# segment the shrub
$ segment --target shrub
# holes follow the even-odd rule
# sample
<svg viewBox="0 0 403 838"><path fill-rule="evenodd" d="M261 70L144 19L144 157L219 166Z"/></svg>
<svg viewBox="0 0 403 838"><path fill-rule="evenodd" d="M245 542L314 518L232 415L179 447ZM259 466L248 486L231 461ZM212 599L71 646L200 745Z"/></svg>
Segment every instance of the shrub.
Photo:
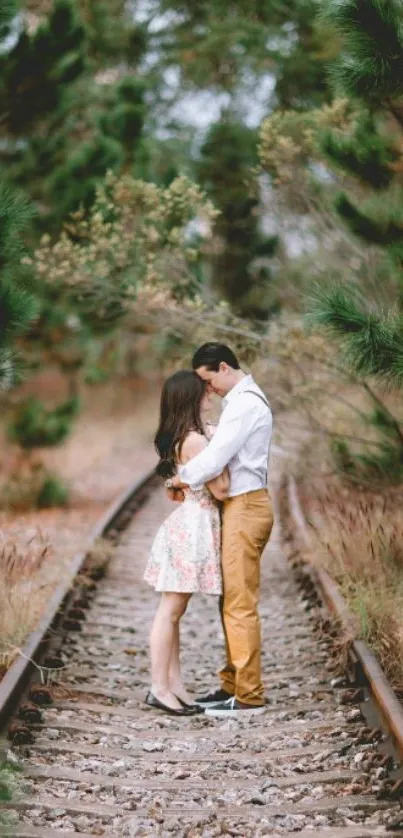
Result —
<svg viewBox="0 0 403 838"><path fill-rule="evenodd" d="M46 475L44 481L37 497L36 504L38 508L45 508L65 506L67 504L69 496L68 488L63 483L60 479L53 475Z"/></svg>
<svg viewBox="0 0 403 838"><path fill-rule="evenodd" d="M30 397L19 405L14 421L9 428L9 436L24 449L31 449L35 447L59 445L69 434L73 418L77 415L79 408L79 402L78 398L72 398L51 409L47 409L41 400L34 397Z"/></svg>

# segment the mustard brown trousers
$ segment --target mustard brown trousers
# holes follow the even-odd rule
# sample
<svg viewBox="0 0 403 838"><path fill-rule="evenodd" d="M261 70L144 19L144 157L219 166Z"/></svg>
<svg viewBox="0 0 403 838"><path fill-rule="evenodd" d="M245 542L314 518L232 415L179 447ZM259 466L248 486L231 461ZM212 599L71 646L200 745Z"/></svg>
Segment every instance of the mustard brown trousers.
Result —
<svg viewBox="0 0 403 838"><path fill-rule="evenodd" d="M223 596L221 603L227 659L226 664L219 674L222 688L243 703L255 706L264 705L264 689L261 678L261 637L258 607L260 588L260 564L262 553L269 539L273 524L273 512L271 500L267 489L260 489L229 498L224 503L222 518L222 546Z"/></svg>

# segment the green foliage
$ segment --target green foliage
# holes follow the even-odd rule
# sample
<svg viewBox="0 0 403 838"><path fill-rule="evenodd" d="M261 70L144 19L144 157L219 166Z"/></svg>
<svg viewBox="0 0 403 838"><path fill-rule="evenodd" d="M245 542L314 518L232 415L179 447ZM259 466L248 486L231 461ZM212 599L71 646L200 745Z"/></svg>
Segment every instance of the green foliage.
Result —
<svg viewBox="0 0 403 838"><path fill-rule="evenodd" d="M364 111L353 123L353 130L348 132L325 129L319 134L319 141L321 149L332 164L339 167L343 171L348 172L355 176L364 184L368 185L377 190L387 188L392 182L394 175L392 165L398 158L398 153L396 149L387 145L385 138L380 136L374 117L370 112Z"/></svg>
<svg viewBox="0 0 403 838"><path fill-rule="evenodd" d="M143 127L146 114L145 97L146 83L135 76L127 64L130 54L134 60L135 47L132 36L137 29L131 23L120 0L114 0L116 16L110 4L97 4L89 0L79 4L72 0L58 0L47 17L43 17L39 28L34 32L23 31L15 47L0 57L0 135L5 139L0 148L0 167L9 181L24 187L41 209L35 221L42 231L58 229L66 216L81 205L88 207L94 199L96 189L108 170L117 170L133 166L137 158L146 161ZM112 59L120 66L118 72L107 63ZM122 66L126 66L128 75L122 78ZM99 66L105 65L104 80ZM138 43L138 61L141 57L141 49ZM99 37L95 46L97 30Z"/></svg>
<svg viewBox="0 0 403 838"><path fill-rule="evenodd" d="M39 509L44 508L60 507L68 505L69 493L68 489L60 479L54 475L47 474L45 477L36 500L36 504Z"/></svg>
<svg viewBox="0 0 403 838"><path fill-rule="evenodd" d="M142 134L146 110L145 101L146 86L144 81L128 75L116 85L116 100L113 106L104 117L102 122L104 130L127 147L138 141Z"/></svg>
<svg viewBox="0 0 403 838"><path fill-rule="evenodd" d="M403 93L403 17L398 4L386 0L328 0L325 13L342 36L342 51L333 68L333 78L338 91L360 99L359 112L351 131L343 136L341 132L329 131L322 136L322 148L330 162L359 180L366 189L365 197L361 189L352 196L344 191L335 196L335 209L350 231L367 245L375 246L385 252L401 290L403 283L403 193L400 179L403 120L400 113L400 98ZM314 299L312 319L339 340L345 361L349 369L362 378L374 376L399 386L403 385L403 319L399 307L385 314L376 303L341 286L318 289ZM371 417L380 434L387 436L375 458L366 454L361 463L382 473L389 471L391 480L401 474L400 437L391 440L392 428L378 415ZM401 307L402 295L402 289L396 302Z"/></svg>
<svg viewBox="0 0 403 838"><path fill-rule="evenodd" d="M28 225L31 213L27 202L0 182L0 388L10 388L16 380L17 367L14 355L14 346L17 339L27 328L37 312L37 302L27 286L26 272L20 262L24 254L23 235Z"/></svg>
<svg viewBox="0 0 403 838"><path fill-rule="evenodd" d="M124 0L76 0L77 9L86 27L90 58L96 65L110 67L113 61L122 61L137 65L144 54L147 44L147 34L144 25L134 23L131 9Z"/></svg>
<svg viewBox="0 0 403 838"><path fill-rule="evenodd" d="M182 83L200 88L223 89L231 93L242 90L253 97L255 84L264 74L273 73L276 83L274 95L276 104L283 107L305 107L320 103L326 95L327 83L324 64L335 47L328 24L318 26L315 20L316 0L278 0L263 3L259 0L245 2L210 0L200 3L184 0L179 4L170 0L159 0L158 9L169 13L166 17L166 25L158 44L164 65L180 67ZM151 16L156 12L153 7Z"/></svg>
<svg viewBox="0 0 403 838"><path fill-rule="evenodd" d="M359 207L355 206L348 196L344 193L340 193L335 200L335 208L342 219L356 236L371 244L397 249L399 245L403 243L403 206L397 206L397 217L393 218L393 211L392 200L388 206L383 195L373 197Z"/></svg>
<svg viewBox="0 0 403 838"><path fill-rule="evenodd" d="M339 340L345 361L353 372L360 376L376 376L399 385L403 384L403 316L392 312L386 316L374 308L371 312L370 305L362 297L350 291L341 285L327 287L318 287L309 302L311 323L322 327L332 336Z"/></svg>
<svg viewBox="0 0 403 838"><path fill-rule="evenodd" d="M67 215L79 207L89 208L107 171L133 167L139 157L146 159L143 125L146 115L145 84L134 75L132 62L140 60L146 42L138 26L133 24L123 2L95 3L90 0L56 0L49 13L40 4L37 9L39 25L35 28L29 18L21 17L22 31L15 45L0 55L0 176L24 188L39 211L32 214L28 202L17 198L3 187L0 191L0 387L10 386L16 379L17 372L12 346L23 331L22 356L25 372L46 363L58 363L64 371L76 369L84 362L92 336L92 324L100 320L85 300L67 299L56 285L45 288L40 273L35 274L34 300L26 286L32 275L32 264L20 265L20 259L25 256L23 234L27 235L33 247L38 230L55 233ZM102 320L109 328L121 314L122 304L117 300ZM10 21L15 10L10 2L9 15L2 4L0 23ZM35 314L37 318L29 330L24 330ZM101 66L106 66L105 79L101 72ZM27 226L31 215L34 223ZM122 66L127 74L122 78Z"/></svg>
<svg viewBox="0 0 403 838"><path fill-rule="evenodd" d="M373 410L364 418L369 430L376 432L377 441L356 450L342 438L335 438L331 447L335 462L339 470L353 480L367 484L387 482L397 484L403 481L403 431L399 422L366 384L365 379L371 375L402 387L403 381L403 319L401 315L383 316L377 312L371 312L363 299L341 287L319 288L312 302L310 320L326 329L330 335L339 339L347 369L364 381L364 386L374 405Z"/></svg>
<svg viewBox="0 0 403 838"><path fill-rule="evenodd" d="M62 481L55 475L49 472L42 463L29 457L19 464L0 491L0 508L20 513L29 510L54 506L64 506L68 501L69 494L68 489Z"/></svg>
<svg viewBox="0 0 403 838"><path fill-rule="evenodd" d="M353 448L345 439L339 438L333 443L333 453L338 467L352 479L372 483L386 481L399 484L403 479L403 432L398 421L375 395L367 380L372 378L401 387L403 383L403 317L401 311L403 295L403 191L401 183L403 126L401 99L403 92L403 16L400 6L392 0L327 0L322 13L340 35L341 51L332 68L331 78L335 93L351 99L354 110L345 126L319 125L310 121L311 135L305 133L302 152L296 142L288 140L288 157L294 162L305 153L305 161L318 149L331 166L346 176L346 188L335 196L333 203L338 217L352 234L367 247L376 248L379 260L387 264L398 289L395 307L388 311L382 310L375 296L354 291L354 284L328 283L316 289L309 303L311 323L323 329L339 343L345 371L362 383L374 402L374 409L364 420L371 432L371 443ZM273 157L273 136L267 131L265 137L269 162ZM351 176L358 182L358 188L352 183Z"/></svg>
<svg viewBox="0 0 403 838"><path fill-rule="evenodd" d="M68 100L68 92L84 74L86 69L86 49L85 30L78 18L70 0L57 0L48 17L43 20L35 32L29 33L24 29L15 45L10 51L0 56L0 136L2 140L0 148L0 168L8 182L24 188L34 200L40 202L41 211L35 223L43 223L49 198L46 177L57 170L70 150L60 123L60 117ZM75 110L71 115L66 127L71 133Z"/></svg>
<svg viewBox="0 0 403 838"><path fill-rule="evenodd" d="M25 250L23 236L32 217L32 208L24 196L12 190L2 182L0 185L0 270L2 272L10 266L14 271L24 254Z"/></svg>
<svg viewBox="0 0 403 838"><path fill-rule="evenodd" d="M282 10L281 15L282 21L278 36L273 31L273 45L270 50L276 79L274 94L275 105L278 109L291 108L301 111L310 108L319 106L331 97L326 69L329 61L337 55L339 50L339 40L332 27L317 18L317 0L296 0L291 3L280 3Z"/></svg>
<svg viewBox="0 0 403 838"><path fill-rule="evenodd" d="M88 125L89 139L81 141L66 155L64 160L49 177L48 184L49 194L59 213L64 217L81 205L87 208L93 203L97 187L101 182L107 171L119 170L134 163L138 154L143 151L142 138L146 109L144 101L146 89L144 82L134 77L125 77L109 90L107 102L100 103L94 110L92 125Z"/></svg>
<svg viewBox="0 0 403 838"><path fill-rule="evenodd" d="M11 280L7 279L0 283L0 348L6 348L13 339L14 339L26 329L27 325L34 315L36 311L36 304L33 297L29 293L22 285L12 284Z"/></svg>
<svg viewBox="0 0 403 838"><path fill-rule="evenodd" d="M362 99L376 105L382 105L385 99L401 95L403 75L403 23L400 3L393 0L328 0L323 6L322 14L340 34L342 41L342 51L332 68L332 80L337 92Z"/></svg>
<svg viewBox="0 0 403 838"><path fill-rule="evenodd" d="M274 115L264 122L261 132L259 153L264 167L281 184L296 180L300 189L309 192L314 208L318 199L327 210L336 185L344 175L343 190L335 197L334 206L339 217L355 237L368 244L382 248L401 281L403 264L403 190L401 186L403 114L401 103L403 92L403 73L395 67L403 67L403 18L398 6L385 0L327 0L323 15L339 33L341 51L333 65L332 75L335 94L344 96L328 106L301 114L295 111ZM316 178L311 164L318 162L337 171L327 187ZM366 84L354 86L360 74L368 75ZM308 201L301 203L306 212Z"/></svg>
<svg viewBox="0 0 403 838"><path fill-rule="evenodd" d="M16 285L12 285L10 281L0 279L0 389L8 390L18 381L20 374L20 368L19 359L14 348L17 337L27 328L36 311L36 304L34 298L23 288Z"/></svg>
<svg viewBox="0 0 403 838"><path fill-rule="evenodd" d="M82 143L66 160L64 164L58 168L49 182L49 189L53 200L64 217L81 205L87 208L93 203L95 197L97 185L108 170L118 167L123 163L123 152L119 143L109 137L99 135L91 141Z"/></svg>
<svg viewBox="0 0 403 838"><path fill-rule="evenodd" d="M23 31L12 51L0 57L0 111L3 115L2 130L14 135L26 138L27 132L39 124L43 118L61 105L66 85L71 84L83 71L85 64L85 30L77 19L71 4L68 0L57 0L49 17L32 36Z"/></svg>
<svg viewBox="0 0 403 838"><path fill-rule="evenodd" d="M358 100L360 112L353 129L347 136L329 131L322 138L322 149L330 163L359 179L360 185L367 188L370 197L365 200L359 192L359 200L344 193L340 194L336 201L336 210L353 234L368 243L384 247L401 274L403 265L403 193L399 173L401 168L403 119L400 100L403 93L403 18L400 5L390 0L327 0L324 14L340 33L342 50L333 67L332 76L336 91Z"/></svg>
<svg viewBox="0 0 403 838"><path fill-rule="evenodd" d="M195 300L197 285L194 267L201 244L189 239L188 224L196 218L203 217L208 226L218 214L200 188L184 177L178 177L165 189L127 175L118 178L111 173L97 192L96 200L88 215L78 211L58 240L53 243L49 236L44 238L34 254L34 265L39 275L45 276L50 288L58 288L68 304L75 305L84 321L95 331L106 332L116 326L137 307L144 313L148 306L169 307L177 300Z"/></svg>
<svg viewBox="0 0 403 838"><path fill-rule="evenodd" d="M17 12L17 3L13 0L2 0L0 7L0 41L6 38L9 33L10 29L10 24Z"/></svg>
<svg viewBox="0 0 403 838"><path fill-rule="evenodd" d="M360 452L353 451L351 446L344 439L337 439L332 442L331 449L335 463L339 471L353 481L365 485L373 485L386 484L399 485L403 480L403 444L402 439L397 437L394 433L390 433L391 429L379 428L375 421L369 423L379 432L380 441L376 446L372 446Z"/></svg>
<svg viewBox="0 0 403 838"><path fill-rule="evenodd" d="M216 231L222 242L213 266L213 283L241 315L265 319L271 308L269 285L270 276L266 259L256 267L256 260L260 257L272 257L278 240L266 238L259 231L258 201L251 193L251 170L256 161L257 134L239 122L226 118L212 126L201 150L201 157L198 168L198 177L215 205L221 212L216 224Z"/></svg>
<svg viewBox="0 0 403 838"><path fill-rule="evenodd" d="M47 409L42 401L34 397L30 397L19 405L13 422L9 429L10 437L25 449L31 449L37 447L58 445L64 440L70 431L72 422L79 410L79 402L77 398L70 399L60 404L54 409Z"/></svg>

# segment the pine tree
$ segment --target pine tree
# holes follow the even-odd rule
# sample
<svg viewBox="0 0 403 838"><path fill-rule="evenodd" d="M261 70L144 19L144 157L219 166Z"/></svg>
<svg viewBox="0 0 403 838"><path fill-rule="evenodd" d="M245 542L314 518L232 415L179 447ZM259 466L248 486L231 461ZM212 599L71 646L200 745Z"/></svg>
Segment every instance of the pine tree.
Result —
<svg viewBox="0 0 403 838"><path fill-rule="evenodd" d="M201 157L198 169L198 178L220 213L216 223L217 234L221 241L218 253L213 261L213 284L241 315L265 319L268 315L272 305L269 285L270 275L267 264L267 258L273 255L277 242L275 238L266 238L259 232L258 201L251 193L251 171L256 162L256 151L257 139L256 132L229 118L224 118L211 128L201 150Z"/></svg>
<svg viewBox="0 0 403 838"><path fill-rule="evenodd" d="M85 63L85 30L78 20L70 3L66 0L57 0L51 14L39 27L35 33L31 35L24 29L11 51L3 53L0 60L0 110L3 115L1 131L17 139L26 138L37 126L41 126L44 118L57 109L61 104L66 87L70 84L82 73Z"/></svg>
<svg viewBox="0 0 403 838"><path fill-rule="evenodd" d="M40 233L57 233L69 214L81 205L86 209L92 204L96 191L108 170L138 170L147 160L147 142L143 131L146 114L145 83L137 78L127 62L138 60L140 44L135 45L135 29L125 17L119 18L122 2L117 0L110 4L61 0L51 3L32 0L29 5L38 22L37 29L28 29L22 15L20 22L22 29L16 44L0 56L0 175L9 183L24 189L36 210L31 241ZM27 368L32 370L44 363L56 363L69 377L70 390L74 393L77 370L85 361L94 337L88 323L84 323L79 310L66 306L58 288L38 282L37 292L39 312L35 323L24 339L23 356ZM97 79L103 64L106 68L106 79ZM122 62L119 68L107 66L109 61ZM102 41L101 29L107 39L107 44ZM10 6L10 21L15 12Z"/></svg>
<svg viewBox="0 0 403 838"><path fill-rule="evenodd" d="M0 149L0 168L9 182L25 189L39 210L36 223L45 232L57 230L68 214L81 204L88 207L94 199L96 188L108 170L118 170L135 165L138 159L147 160L143 129L146 112L145 99L145 83L137 78L129 64L139 62L144 47L136 37L137 28L128 24L125 17L114 16L106 3L97 4L89 0L82 4L72 0L57 0L47 15L41 12L39 26L33 33L24 28L15 46L0 57L0 136L3 140ZM116 0L116 13L122 4ZM106 79L100 78L105 66ZM128 76L121 76L124 67Z"/></svg>
<svg viewBox="0 0 403 838"><path fill-rule="evenodd" d="M271 73L275 81L274 104L280 107L302 108L320 104L329 93L324 65L337 47L326 24L318 23L316 19L317 0L274 0L270 2L259 0L208 0L200 4L190 0L159 0L159 10L170 13L166 18L166 26L159 39L162 61L169 66L175 65L180 68L181 82L200 88L223 89L233 94L239 88L248 89L253 99L255 83L265 74Z"/></svg>
<svg viewBox="0 0 403 838"><path fill-rule="evenodd" d="M11 24L16 14L17 10L17 6L15 0L2 0L0 7L0 41L6 38L10 33Z"/></svg>
<svg viewBox="0 0 403 838"><path fill-rule="evenodd" d="M380 257L386 259L398 290L392 310L380 310L376 300L342 284L318 288L313 308L313 319L339 340L347 366L364 386L373 403L373 410L367 417L368 425L377 430L379 449L352 453L346 440L335 441L334 454L343 471L359 479L400 483L403 478L403 427L367 383L369 377L403 387L403 153L403 10L395 0L329 0L324 13L338 31L342 40L342 50L331 71L332 82L336 94L349 98L356 114L347 133L325 131L321 141L322 149L331 165L358 184L353 193L345 191L338 193L335 202L335 208L342 222L361 243L377 250Z"/></svg>
<svg viewBox="0 0 403 838"><path fill-rule="evenodd" d="M24 253L23 234L28 225L31 213L27 202L0 183L0 389L8 389L16 382L18 371L17 355L15 346L19 337L27 328L37 311L37 305L34 297L29 290L26 275L21 263Z"/></svg>
<svg viewBox="0 0 403 838"><path fill-rule="evenodd" d="M83 75L86 65L84 28L78 19L69 0L57 0L48 17L43 18L35 32L29 32L24 24L17 41L13 47L0 55L0 133L1 139L0 162L0 172L10 184L24 189L40 209L37 219L37 224L49 208L46 186L46 178L60 163L66 153L66 135L71 131L72 115L63 134L58 120L65 104L68 90Z"/></svg>
<svg viewBox="0 0 403 838"><path fill-rule="evenodd" d="M354 477L401 482L403 478L403 429L378 394L378 385L384 382L403 385L403 53L403 8L398 0L327 0L321 7L320 17L336 36L340 46L339 56L330 64L329 79L335 97L328 105L302 112L294 110L269 116L261 127L259 152L263 168L271 175L273 188L278 187L291 209L309 215L318 234L318 266L314 273L327 273L308 302L311 321L337 339L343 355L342 369L350 380L364 389L373 407L363 421L377 433L377 441L367 450L351 449L346 439L338 439L334 447L336 458L343 471ZM330 242L334 263L325 254Z"/></svg>
<svg viewBox="0 0 403 838"><path fill-rule="evenodd" d="M28 203L21 197L13 193L0 181L0 389L7 389L14 383L16 376L15 342L32 319L36 311L35 300L26 287L25 276L21 263L24 253L23 234L29 222L31 213ZM3 2L0 8L0 37L6 37L15 12L15 5L11 2Z"/></svg>
<svg viewBox="0 0 403 838"><path fill-rule="evenodd" d="M403 99L403 11L401 5L393 0L328 0L324 14L339 33L342 40L342 50L330 73L336 94L349 98L357 111L351 130L346 134L327 131L322 140L322 148L331 164L356 180L359 188L353 196L347 192L338 193L335 204L339 217L352 233L367 246L374 246L387 258L400 290L396 304L401 310L403 301ZM378 310L374 301L360 299L345 288L336 288L319 292L316 307L318 320L335 334L342 337L349 362L353 369L363 375L376 375L403 384L403 317L400 311L387 313Z"/></svg>
<svg viewBox="0 0 403 838"><path fill-rule="evenodd" d="M145 26L134 22L131 6L124 0L75 0L77 9L86 28L90 60L98 66L110 67L116 61L122 61L128 64L136 66L144 54L147 44L147 34Z"/></svg>

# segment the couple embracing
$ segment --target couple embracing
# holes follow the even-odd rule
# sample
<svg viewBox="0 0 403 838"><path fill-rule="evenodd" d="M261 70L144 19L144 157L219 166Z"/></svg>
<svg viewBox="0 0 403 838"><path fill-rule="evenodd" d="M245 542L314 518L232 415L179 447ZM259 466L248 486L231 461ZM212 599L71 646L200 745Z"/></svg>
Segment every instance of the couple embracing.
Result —
<svg viewBox="0 0 403 838"><path fill-rule="evenodd" d="M272 505L267 488L267 472L272 426L272 414L266 398L251 376L244 373L230 347L212 342L199 347L192 360L192 369L177 372L165 381L161 398L160 421L155 441L160 460L157 470L166 480L167 489L172 499L180 502L156 533L144 578L162 595L150 635L151 667L151 687L146 703L171 715L191 715L202 712L210 716L248 716L263 712L265 703L261 673L260 650L261 641L258 608L260 585L260 559L273 525ZM226 664L219 674L221 685L215 692L192 700L181 679L179 652L179 623L194 592L219 596L226 651ZM212 392L223 398L223 409L219 423L215 428L204 421Z"/></svg>

